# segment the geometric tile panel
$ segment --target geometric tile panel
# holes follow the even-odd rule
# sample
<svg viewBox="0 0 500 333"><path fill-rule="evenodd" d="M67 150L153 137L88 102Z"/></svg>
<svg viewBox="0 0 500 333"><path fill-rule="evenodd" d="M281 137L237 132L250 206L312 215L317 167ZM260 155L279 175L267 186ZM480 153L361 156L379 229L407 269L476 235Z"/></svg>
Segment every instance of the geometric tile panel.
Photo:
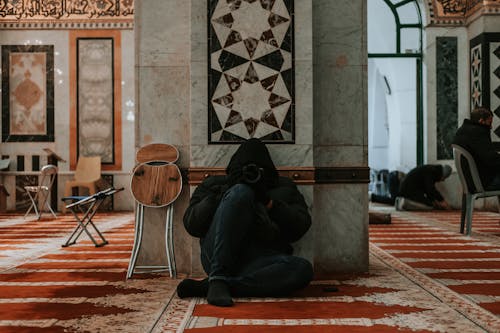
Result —
<svg viewBox="0 0 500 333"><path fill-rule="evenodd" d="M496 130L494 131L496 135L491 138L495 141L500 141L500 99L500 41L495 42L491 42L489 45L490 55L489 53L490 92L490 109L497 115L494 119L492 126Z"/></svg>
<svg viewBox="0 0 500 333"><path fill-rule="evenodd" d="M471 111L478 106L482 106L482 56L481 49L482 45L480 44L471 49L471 57L470 61L471 67Z"/></svg>
<svg viewBox="0 0 500 333"><path fill-rule="evenodd" d="M208 37L209 47L209 143L237 143L250 138L258 138L268 143L294 142L294 111L294 89L293 0L210 0L208 9L209 25Z"/></svg>

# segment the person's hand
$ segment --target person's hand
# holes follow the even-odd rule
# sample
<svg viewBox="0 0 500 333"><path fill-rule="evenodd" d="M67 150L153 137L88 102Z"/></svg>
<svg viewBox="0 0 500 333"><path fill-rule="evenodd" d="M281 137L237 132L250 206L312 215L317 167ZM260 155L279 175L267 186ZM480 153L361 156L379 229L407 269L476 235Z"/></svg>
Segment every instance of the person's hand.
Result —
<svg viewBox="0 0 500 333"><path fill-rule="evenodd" d="M273 205L273 201L274 200L270 199L266 206L266 207L268 210L272 209Z"/></svg>
<svg viewBox="0 0 500 333"><path fill-rule="evenodd" d="M440 201L434 201L434 205L437 209L446 210L451 210L451 208L449 204L444 200Z"/></svg>
<svg viewBox="0 0 500 333"><path fill-rule="evenodd" d="M217 185L219 186L214 186L212 189L213 195L214 193L214 198L218 205L219 204L228 188L228 186L226 185Z"/></svg>
<svg viewBox="0 0 500 333"><path fill-rule="evenodd" d="M256 201L262 203L265 207L266 205L266 208L271 200L268 194L267 186L266 186L264 182L260 181L258 182L253 184L249 184L253 190L254 191L255 199Z"/></svg>

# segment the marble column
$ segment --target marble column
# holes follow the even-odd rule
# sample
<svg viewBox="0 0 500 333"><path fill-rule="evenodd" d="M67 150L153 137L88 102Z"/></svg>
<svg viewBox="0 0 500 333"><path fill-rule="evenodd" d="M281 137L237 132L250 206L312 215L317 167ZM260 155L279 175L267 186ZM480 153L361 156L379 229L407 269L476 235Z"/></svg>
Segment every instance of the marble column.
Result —
<svg viewBox="0 0 500 333"><path fill-rule="evenodd" d="M295 125L294 143L273 143L268 146L275 165L287 167L319 167L327 170L340 167L367 167L366 36L365 1L335 2L328 0L297 0L294 5ZM177 146L180 151L179 165L183 168L199 168L205 170L225 167L238 145L227 143L209 144L208 109L208 82L207 0L174 0L162 1L144 0L136 4L136 55L138 120L137 131L137 147L152 142L165 142ZM313 215L313 228L295 245L296 253L313 261L318 272L324 275L336 272L365 271L368 266L367 200L367 184L349 181L345 183L300 186ZM184 191L175 204L175 245L179 272L195 276L203 274L199 261L199 246L197 240L186 234L182 225L181 218L194 187L185 185ZM146 219L150 227L149 245L140 254L139 260L160 263L165 260L158 254L163 244L154 241L154 235L161 233L164 215L160 210L147 211Z"/></svg>
<svg viewBox="0 0 500 333"><path fill-rule="evenodd" d="M313 61L314 89L313 99L314 113L313 121L314 167L329 169L341 167L367 167L367 87L366 0L345 1L315 0L313 4ZM317 277L327 277L339 272L360 272L368 270L368 205L367 184L359 183L351 183L335 184L333 180L331 184L314 185L313 217L316 224L314 262Z"/></svg>
<svg viewBox="0 0 500 333"><path fill-rule="evenodd" d="M180 157L177 163L181 168L189 167L190 145L189 127L190 121L190 37L191 33L190 20L190 2L183 0L143 0L135 3L136 85L137 124L136 131L136 148L152 143L166 143L174 145L179 151ZM138 265L157 265L166 264L166 259L163 235L164 235L166 209L150 208L145 210L143 247L139 253ZM189 273L191 268L191 253L185 244L191 241L182 224L182 216L189 198L189 187L184 184L183 192L174 204L174 234L176 249L177 271Z"/></svg>

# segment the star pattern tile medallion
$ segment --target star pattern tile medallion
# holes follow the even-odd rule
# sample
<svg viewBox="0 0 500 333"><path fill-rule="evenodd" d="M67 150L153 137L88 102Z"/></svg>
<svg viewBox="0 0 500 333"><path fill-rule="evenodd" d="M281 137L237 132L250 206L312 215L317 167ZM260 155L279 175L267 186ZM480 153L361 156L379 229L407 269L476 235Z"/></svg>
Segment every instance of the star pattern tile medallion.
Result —
<svg viewBox="0 0 500 333"><path fill-rule="evenodd" d="M471 110L478 106L482 106L482 77L481 73L482 69L482 62L481 45L478 45L471 49L471 106Z"/></svg>
<svg viewBox="0 0 500 333"><path fill-rule="evenodd" d="M294 99L293 0L209 0L208 4L209 28L208 36L209 46L209 143L237 143L250 138L258 138L267 143L293 143L295 138L294 127L295 120Z"/></svg>

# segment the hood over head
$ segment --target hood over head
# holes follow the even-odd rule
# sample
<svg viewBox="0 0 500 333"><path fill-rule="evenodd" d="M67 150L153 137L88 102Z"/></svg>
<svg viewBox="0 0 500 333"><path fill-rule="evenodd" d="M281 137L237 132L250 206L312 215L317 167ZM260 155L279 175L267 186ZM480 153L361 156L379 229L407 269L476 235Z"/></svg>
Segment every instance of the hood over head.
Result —
<svg viewBox="0 0 500 333"><path fill-rule="evenodd" d="M267 148L263 142L256 138L252 138L242 143L232 157L226 169L226 173L229 175L230 181L241 172L243 166L250 164L255 164L259 167L264 169L264 173L263 177L265 182L268 187L273 187L277 184L278 178L278 173Z"/></svg>

